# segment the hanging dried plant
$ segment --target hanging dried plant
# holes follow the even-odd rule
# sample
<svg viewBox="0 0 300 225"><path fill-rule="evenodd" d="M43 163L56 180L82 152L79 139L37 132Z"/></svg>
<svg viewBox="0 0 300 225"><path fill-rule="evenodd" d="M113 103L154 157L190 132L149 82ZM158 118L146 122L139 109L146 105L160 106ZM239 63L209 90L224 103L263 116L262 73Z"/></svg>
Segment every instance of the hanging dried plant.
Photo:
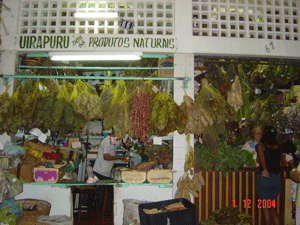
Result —
<svg viewBox="0 0 300 225"><path fill-rule="evenodd" d="M149 127L148 122L149 124L150 103L149 95L147 91L145 88L141 88L138 92L131 107L131 128L129 129L133 130L133 135L134 137L139 139L144 142L148 141L149 137Z"/></svg>

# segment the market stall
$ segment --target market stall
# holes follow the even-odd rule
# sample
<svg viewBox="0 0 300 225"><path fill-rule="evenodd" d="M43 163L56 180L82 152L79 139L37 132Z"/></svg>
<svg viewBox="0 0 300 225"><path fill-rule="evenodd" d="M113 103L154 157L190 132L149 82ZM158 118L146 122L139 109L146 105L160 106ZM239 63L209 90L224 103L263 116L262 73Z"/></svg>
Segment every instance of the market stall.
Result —
<svg viewBox="0 0 300 225"><path fill-rule="evenodd" d="M61 213L73 216L70 183L85 186L90 174L90 166L97 148L89 149L100 143L104 134L96 135L83 131L87 123L101 122L104 130L114 127L120 140L128 134L130 138L141 141L148 152L150 162L155 162L147 171L165 169L172 173L172 180L166 186L157 184L127 182L107 183L114 187L115 205L115 225L121 224L122 210L119 206L126 197L142 200L162 200L168 198L185 198L192 201L201 195L209 195L207 181L199 171L210 171L214 168L224 176L245 166L250 171L255 168L255 164L250 153L239 148L247 139L252 126L273 123L281 134L292 133L288 138L298 138L297 123L289 124L298 116L297 91L294 82L298 76L298 31L293 26L298 23L297 14L294 10L296 3L284 3L285 10L269 10L270 5L277 7L279 3L269 2L262 6L260 2L239 2L241 8L237 9L235 0L227 4L215 2L209 8L207 2L195 1L150 1L146 3L137 1L103 2L58 1L54 3L23 0L18 4L12 1L4 1L3 20L2 45L5 49L1 54L1 125L0 132L14 136L23 132L25 138L20 142L28 158L22 158L23 163L15 172L25 176L24 171L34 172L37 167L42 174L46 172L38 166L50 167L55 178L38 178L27 182L20 197L32 196L38 192L40 199L49 200L49 196L62 193L68 200L62 202L65 210L61 210L53 200L50 215ZM138 63L131 63L66 61L66 57L79 53L87 59L88 55L110 57L113 51L115 57L125 54L143 58ZM88 11L95 8L118 12L119 19L75 19L75 10ZM276 25L270 17L264 27L260 24L265 11L277 17L284 13L287 19L275 18ZM205 209L205 216L198 210L199 223L224 203ZM36 128L40 130L41 139L27 140L28 132ZM53 62L50 58L60 56L63 61ZM249 27L245 26L246 17L251 21ZM158 148L172 145L168 151ZM224 14L228 4L230 16ZM282 22L285 29L276 26ZM26 145L30 142L41 146ZM258 14L258 19L254 19L253 14ZM20 21L13 15L20 15ZM72 138L78 139L72 145ZM51 148L45 150L46 143ZM45 186L48 192L41 191ZM146 173L140 173L145 179Z"/></svg>

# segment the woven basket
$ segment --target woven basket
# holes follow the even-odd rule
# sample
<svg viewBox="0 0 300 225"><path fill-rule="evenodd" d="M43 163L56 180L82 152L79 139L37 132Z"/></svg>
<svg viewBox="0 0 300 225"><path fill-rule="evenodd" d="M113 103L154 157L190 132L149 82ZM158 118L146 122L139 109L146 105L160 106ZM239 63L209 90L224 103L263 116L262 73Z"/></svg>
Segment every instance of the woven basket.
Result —
<svg viewBox="0 0 300 225"><path fill-rule="evenodd" d="M49 202L41 200L35 199L22 199L20 200L16 200L15 203L20 206L20 207L23 211L23 213L22 220L17 224L20 225L40 225L45 224L37 222L37 218L42 215L49 216L51 205Z"/></svg>
<svg viewBox="0 0 300 225"><path fill-rule="evenodd" d="M44 60L45 59L37 57L35 58L28 58L26 57L22 59L21 64L21 65L28 66L41 66ZM33 68L29 70L33 71L36 75L38 73L40 69L38 68Z"/></svg>

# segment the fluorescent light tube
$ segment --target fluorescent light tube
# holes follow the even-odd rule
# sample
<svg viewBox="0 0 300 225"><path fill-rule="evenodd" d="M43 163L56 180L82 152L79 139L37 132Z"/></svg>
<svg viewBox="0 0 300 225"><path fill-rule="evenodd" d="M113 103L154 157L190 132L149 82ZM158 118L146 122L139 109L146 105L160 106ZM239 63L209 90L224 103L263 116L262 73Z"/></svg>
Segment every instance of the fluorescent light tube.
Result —
<svg viewBox="0 0 300 225"><path fill-rule="evenodd" d="M108 61L123 60L140 60L143 54L142 52L49 52L50 59L54 61L93 61L104 60Z"/></svg>
<svg viewBox="0 0 300 225"><path fill-rule="evenodd" d="M75 12L74 15L75 18L116 18L118 17L118 13L116 12Z"/></svg>

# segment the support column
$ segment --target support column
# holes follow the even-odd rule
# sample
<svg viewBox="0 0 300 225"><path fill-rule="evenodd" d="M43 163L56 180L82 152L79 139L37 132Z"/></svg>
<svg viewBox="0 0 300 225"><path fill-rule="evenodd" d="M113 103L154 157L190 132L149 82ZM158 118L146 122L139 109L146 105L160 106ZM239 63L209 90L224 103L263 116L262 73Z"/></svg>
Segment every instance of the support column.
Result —
<svg viewBox="0 0 300 225"><path fill-rule="evenodd" d="M183 101L183 96L186 94L194 100L194 54L174 54L174 77L188 77L192 79L186 83L186 89L184 86L184 81L174 81L173 95L175 101L179 106ZM186 135L181 135L175 130L173 138L173 170L177 171L173 174L173 184L174 182L173 191L173 196L174 198L177 188L177 183L180 177L184 174L184 170L185 156L188 151L188 146L186 140ZM190 145L192 146L194 145L193 140L193 134L191 134L191 141Z"/></svg>
<svg viewBox="0 0 300 225"><path fill-rule="evenodd" d="M16 51L3 51L0 56L0 74L7 75L14 75L17 61L17 55ZM8 91L10 95L12 94L13 90L14 79L12 78L11 78L3 80L4 79L0 79L0 94L1 94L6 90L6 86L8 86Z"/></svg>
<svg viewBox="0 0 300 225"><path fill-rule="evenodd" d="M5 7L2 7L1 13L3 21L0 26L1 41L2 41L1 45L0 66L0 74L7 75L14 75L17 61L17 51L15 51L15 45L18 45L16 35L17 37L18 30L20 1L2 0L3 4L8 7L8 11ZM9 93L11 94L13 90L13 79L6 79L6 82L9 87ZM4 92L6 88L2 79L0 79L0 95Z"/></svg>

